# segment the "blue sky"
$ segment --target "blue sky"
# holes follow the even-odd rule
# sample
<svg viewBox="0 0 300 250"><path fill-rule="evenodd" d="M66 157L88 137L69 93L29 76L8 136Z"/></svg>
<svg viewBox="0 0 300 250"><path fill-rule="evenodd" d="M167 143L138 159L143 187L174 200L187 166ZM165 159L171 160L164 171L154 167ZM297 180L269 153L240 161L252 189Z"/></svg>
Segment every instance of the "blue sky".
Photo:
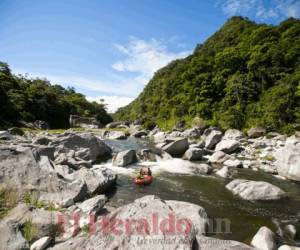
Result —
<svg viewBox="0 0 300 250"><path fill-rule="evenodd" d="M8 63L14 72L23 74L28 73L32 77L46 77L53 83L57 83L66 86L73 86L78 91L86 95L89 100L98 100L103 97L108 104L109 111L114 111L118 107L126 104L139 94L157 69L161 68L174 59L184 57L192 52L197 43L203 42L219 28L231 15L241 15L246 16L255 21L275 24L290 16L300 17L300 0L205 0L84 0L53 0L49 1L33 0L0 0L0 60Z"/></svg>

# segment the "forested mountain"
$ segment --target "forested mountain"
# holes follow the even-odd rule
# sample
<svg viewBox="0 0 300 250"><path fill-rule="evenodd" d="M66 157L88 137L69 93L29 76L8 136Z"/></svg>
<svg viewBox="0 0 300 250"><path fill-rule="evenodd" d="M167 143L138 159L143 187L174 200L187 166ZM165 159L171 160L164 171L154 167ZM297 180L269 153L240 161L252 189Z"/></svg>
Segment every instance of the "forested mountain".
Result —
<svg viewBox="0 0 300 250"><path fill-rule="evenodd" d="M111 121L112 119L106 112L104 104L99 104L95 102L88 102L83 95L78 93L72 88L68 88L66 89L59 85L51 85L50 82L44 79L29 79L25 77L13 75L9 67L6 63L0 62L0 128L6 128L15 125L19 125L19 121L33 122L36 120L43 120L48 122L51 128L67 128L69 125L69 114L76 114L82 116L95 116L101 123L105 124Z"/></svg>
<svg viewBox="0 0 300 250"><path fill-rule="evenodd" d="M262 125L273 129L290 130L300 119L300 20L291 18L275 26L263 24L257 24L245 18L239 17L233 17L226 22L224 26L204 43L197 46L192 54L184 59L174 61L165 67L157 71L138 98L127 106L119 109L115 115L115 119L126 120L134 120L142 117L146 124L156 123L165 128L170 128L177 122L183 120L188 123L195 117L199 117L211 124L226 128L231 127L240 129L256 125Z"/></svg>

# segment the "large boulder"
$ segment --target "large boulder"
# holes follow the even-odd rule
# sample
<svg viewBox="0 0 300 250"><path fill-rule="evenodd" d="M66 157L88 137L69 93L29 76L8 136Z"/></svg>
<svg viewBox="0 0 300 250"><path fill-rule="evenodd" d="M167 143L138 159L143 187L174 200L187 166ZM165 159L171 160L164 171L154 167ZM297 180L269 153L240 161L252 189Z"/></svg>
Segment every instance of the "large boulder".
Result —
<svg viewBox="0 0 300 250"><path fill-rule="evenodd" d="M162 150L155 148L151 149L142 149L137 152L137 156L140 161L146 161L155 162L163 160L167 160L172 159L172 156L170 155L166 152Z"/></svg>
<svg viewBox="0 0 300 250"><path fill-rule="evenodd" d="M167 139L167 135L166 133L161 131L158 131L152 135L154 143L159 143L163 142Z"/></svg>
<svg viewBox="0 0 300 250"><path fill-rule="evenodd" d="M226 166L223 167L219 170L216 172L216 176L217 175L223 178L229 178L231 175L229 168Z"/></svg>
<svg viewBox="0 0 300 250"><path fill-rule="evenodd" d="M145 130L141 130L134 132L130 135L137 138L141 138L141 137L149 135L147 134L149 133Z"/></svg>
<svg viewBox="0 0 300 250"><path fill-rule="evenodd" d="M183 159L193 161L198 161L202 159L203 155L205 155L205 150L200 148L189 148L185 153L183 157Z"/></svg>
<svg viewBox="0 0 300 250"><path fill-rule="evenodd" d="M34 126L39 129L46 130L50 129L50 126L48 122L40 120L36 120L34 123Z"/></svg>
<svg viewBox="0 0 300 250"><path fill-rule="evenodd" d="M112 214L105 218L106 222L110 225L117 222L119 227L111 227L106 230L112 230L113 238L112 242L111 235L104 232L98 227L95 233L92 237L78 237L56 245L52 248L56 250L63 249L68 249L72 241L72 249L163 249L167 250L176 249L191 249L197 242L196 236L200 236L205 233L209 222L205 210L201 207L197 205L185 202L177 201L165 201L151 195L136 200L132 203L121 207L115 210Z"/></svg>
<svg viewBox="0 0 300 250"><path fill-rule="evenodd" d="M261 227L257 233L256 233L251 242L251 245L259 249L264 250L273 250L277 249L276 241L276 237L275 235L269 228L265 227Z"/></svg>
<svg viewBox="0 0 300 250"><path fill-rule="evenodd" d="M43 209L37 209L30 205L19 203L15 208L11 210L7 216L3 219L0 225L12 224L18 225L21 229L25 224L26 222L30 221L34 229L34 233L32 236L32 240L37 240L43 237L51 236L52 238L54 232L52 231L57 228L58 218L59 212L55 211L51 211ZM0 236L1 239L2 232Z"/></svg>
<svg viewBox="0 0 300 250"><path fill-rule="evenodd" d="M75 128L77 127L91 129L96 129L103 126L101 124L96 118L92 117L81 117L77 115L70 115L69 121L70 125L71 128Z"/></svg>
<svg viewBox="0 0 300 250"><path fill-rule="evenodd" d="M229 139L224 140L223 138L223 140L219 142L216 146L215 150L218 151L222 151L229 154L229 153L233 153L234 152L238 149L239 145L239 142L235 140Z"/></svg>
<svg viewBox="0 0 300 250"><path fill-rule="evenodd" d="M190 138L198 138L202 135L203 131L203 129L196 127L188 129L187 128L184 132L183 130L183 134L182 132L183 136Z"/></svg>
<svg viewBox="0 0 300 250"><path fill-rule="evenodd" d="M107 139L114 140L123 140L127 138L126 134L124 133L126 132L120 131L107 131L108 133L107 132L105 136Z"/></svg>
<svg viewBox="0 0 300 250"><path fill-rule="evenodd" d="M225 186L229 190L235 195L236 195L243 199L248 200L254 201L263 200L278 200L286 197L286 193L284 191L277 187L269 183L261 181L253 181L241 179L235 179Z"/></svg>
<svg viewBox="0 0 300 250"><path fill-rule="evenodd" d="M111 129L112 128L117 128L119 125L123 125L123 122L117 121L116 122L112 122L107 124L106 127L107 128Z"/></svg>
<svg viewBox="0 0 300 250"><path fill-rule="evenodd" d="M69 152L71 150L75 151L76 157L86 161L92 160L90 161L94 162L100 160L107 159L111 154L111 148L105 144L102 140L91 134L85 134L65 133L59 137L52 140L51 145L56 147L57 154Z"/></svg>
<svg viewBox="0 0 300 250"><path fill-rule="evenodd" d="M128 165L133 164L137 162L137 158L136 151L134 150L127 150L119 152L115 155L114 156L112 160L112 164L115 166L124 167Z"/></svg>
<svg viewBox="0 0 300 250"><path fill-rule="evenodd" d="M10 133L8 132L10 131L0 131L0 140L11 140L15 137Z"/></svg>
<svg viewBox="0 0 300 250"><path fill-rule="evenodd" d="M222 132L218 130L211 130L211 132L206 136L205 137L205 147L208 149L213 149L217 144L218 143L221 141L222 137Z"/></svg>
<svg viewBox="0 0 300 250"><path fill-rule="evenodd" d="M212 163L220 164L224 162L229 159L230 159L230 155L227 154L222 151L217 151L215 152L209 157L209 161Z"/></svg>
<svg viewBox="0 0 300 250"><path fill-rule="evenodd" d="M23 193L29 190L35 190L39 193L40 199L53 202L62 205L65 200L70 200L79 201L83 199L87 192L87 189L85 183L80 181L70 181L59 178L52 164L46 156L35 155L31 148L0 147L0 177L2 184L8 187L13 187Z"/></svg>
<svg viewBox="0 0 300 250"><path fill-rule="evenodd" d="M168 153L173 156L182 156L186 151L189 147L188 140L185 138L179 138L181 139L176 139L173 141L169 143L168 143L161 148Z"/></svg>
<svg viewBox="0 0 300 250"><path fill-rule="evenodd" d="M30 250L44 250L49 246L52 241L52 239L53 238L45 236L47 237L43 237L36 241L31 245Z"/></svg>
<svg viewBox="0 0 300 250"><path fill-rule="evenodd" d="M229 140L239 140L244 138L245 136L240 130L234 129L230 129L226 130L226 131L223 137L223 141L224 139Z"/></svg>
<svg viewBox="0 0 300 250"><path fill-rule="evenodd" d="M0 223L0 249L7 250L24 250L29 249L29 245L27 241L24 238L21 231L21 226L19 223L11 221L6 222L6 221Z"/></svg>
<svg viewBox="0 0 300 250"><path fill-rule="evenodd" d="M86 183L88 193L92 194L99 193L103 193L114 187L116 182L117 177L111 170L101 166L96 166L91 169L82 168L79 170L74 172L67 177L73 180L80 180Z"/></svg>
<svg viewBox="0 0 300 250"><path fill-rule="evenodd" d="M275 164L277 168L278 174L291 180L300 181L300 149L299 151L300 145L300 139L297 143L297 140L291 140L294 138L289 138L291 139L288 139L284 147L280 148L275 152L275 156L276 160Z"/></svg>
<svg viewBox="0 0 300 250"><path fill-rule="evenodd" d="M250 128L247 132L248 137L251 138L257 138L262 136L266 134L266 129L262 127L254 127Z"/></svg>
<svg viewBox="0 0 300 250"><path fill-rule="evenodd" d="M106 196L104 195L98 195L94 197L87 200L86 200L78 205L78 207L83 213L90 214L96 214L102 209L105 204L107 200Z"/></svg>

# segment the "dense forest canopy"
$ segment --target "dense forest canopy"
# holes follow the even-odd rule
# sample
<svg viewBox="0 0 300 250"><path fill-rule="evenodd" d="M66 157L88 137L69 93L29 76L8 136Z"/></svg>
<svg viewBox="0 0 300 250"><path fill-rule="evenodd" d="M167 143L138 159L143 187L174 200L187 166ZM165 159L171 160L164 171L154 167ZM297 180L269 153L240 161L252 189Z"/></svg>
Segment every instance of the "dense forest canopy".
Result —
<svg viewBox="0 0 300 250"><path fill-rule="evenodd" d="M157 72L139 96L127 106L119 109L115 115L116 120L134 120L142 117L146 124L156 123L165 128L170 128L177 122L183 120L188 123L195 117L199 117L211 124L219 126L225 129L231 127L240 129L256 125L260 125L279 130L291 130L300 120L300 19L290 18L276 26L254 23L246 18L238 17L233 17L226 22L224 26L204 43L197 46L192 54L184 59L174 61Z"/></svg>
<svg viewBox="0 0 300 250"><path fill-rule="evenodd" d="M33 122L36 120L43 120L48 122L51 128L65 128L69 127L69 118L70 114L74 114L86 117L93 116L95 117L103 124L109 123L112 119L107 113L105 109L105 105L94 102L88 102L82 94L78 93L72 88L68 88L66 89L59 85L51 85L50 82L44 79L29 79L20 75L17 76L11 73L9 66L6 63L0 62L0 127L4 128L15 125L18 125L20 121Z"/></svg>

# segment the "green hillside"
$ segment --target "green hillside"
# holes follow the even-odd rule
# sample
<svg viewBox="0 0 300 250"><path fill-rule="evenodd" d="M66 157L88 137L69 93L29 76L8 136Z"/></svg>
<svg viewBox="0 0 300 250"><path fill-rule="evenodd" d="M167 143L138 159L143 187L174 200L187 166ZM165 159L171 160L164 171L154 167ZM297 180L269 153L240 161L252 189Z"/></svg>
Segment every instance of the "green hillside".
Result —
<svg viewBox="0 0 300 250"><path fill-rule="evenodd" d="M146 125L157 124L164 128L170 128L179 121L191 122L194 117L199 117L208 123L225 128L231 127L240 129L256 125L261 125L274 129L286 131L291 130L300 120L300 20L291 18L275 26L255 23L245 18L239 17L233 17L218 31L203 44L198 44L192 55L184 59L174 61L157 72L147 85L141 94L131 103L127 106L119 109L115 115L115 119L122 120L132 120L143 118Z"/></svg>
<svg viewBox="0 0 300 250"><path fill-rule="evenodd" d="M88 102L82 94L78 93L72 88L68 88L66 89L59 85L51 85L50 82L44 79L31 79L21 76L17 76L11 73L9 66L6 63L0 62L0 128L7 128L11 126L18 126L20 121L33 122L36 120L43 120L48 122L51 128L69 128L69 118L70 114L76 114L82 116L95 116L101 123L105 124L111 121L112 119L106 112L104 104L99 104L95 102Z"/></svg>

